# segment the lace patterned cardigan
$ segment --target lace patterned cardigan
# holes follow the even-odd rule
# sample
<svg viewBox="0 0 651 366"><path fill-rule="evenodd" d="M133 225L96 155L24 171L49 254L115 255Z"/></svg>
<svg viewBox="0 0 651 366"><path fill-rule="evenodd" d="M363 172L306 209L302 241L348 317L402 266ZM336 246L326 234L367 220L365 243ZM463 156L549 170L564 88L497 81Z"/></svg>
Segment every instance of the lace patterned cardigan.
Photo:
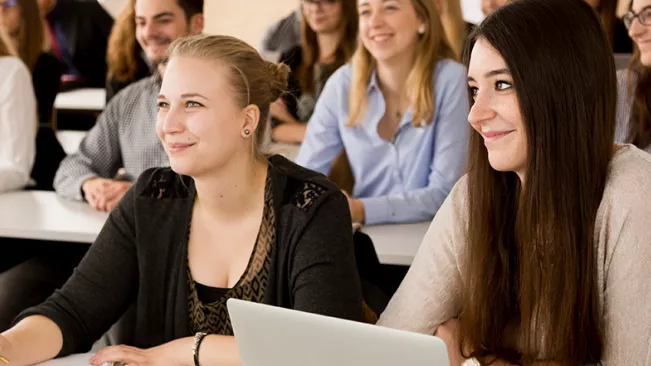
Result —
<svg viewBox="0 0 651 366"><path fill-rule="evenodd" d="M186 235L196 191L192 178L178 175L168 168L154 168L144 172L111 214L97 239L68 282L45 302L22 313L16 321L31 315L43 315L53 320L61 329L64 340L59 356L88 351L95 341L114 324L132 303L136 304L135 330L132 339L122 340L125 344L147 348L191 335L188 312L187 255ZM362 320L362 294L354 256L350 214L345 196L322 175L302 168L280 156L270 156L270 171L273 184L273 198L276 221L276 241L272 256L269 280L262 303L347 319Z"/></svg>

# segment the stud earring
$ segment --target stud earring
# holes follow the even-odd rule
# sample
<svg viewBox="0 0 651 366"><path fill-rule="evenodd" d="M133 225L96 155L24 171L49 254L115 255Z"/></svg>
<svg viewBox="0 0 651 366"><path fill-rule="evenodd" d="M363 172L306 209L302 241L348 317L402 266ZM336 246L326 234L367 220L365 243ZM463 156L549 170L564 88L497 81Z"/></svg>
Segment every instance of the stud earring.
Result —
<svg viewBox="0 0 651 366"><path fill-rule="evenodd" d="M426 30L424 25L421 25L418 29L418 33L421 35L423 35L424 34Z"/></svg>
<svg viewBox="0 0 651 366"><path fill-rule="evenodd" d="M244 129L244 134L248 136L249 134L250 136L250 130L246 129L245 131Z"/></svg>

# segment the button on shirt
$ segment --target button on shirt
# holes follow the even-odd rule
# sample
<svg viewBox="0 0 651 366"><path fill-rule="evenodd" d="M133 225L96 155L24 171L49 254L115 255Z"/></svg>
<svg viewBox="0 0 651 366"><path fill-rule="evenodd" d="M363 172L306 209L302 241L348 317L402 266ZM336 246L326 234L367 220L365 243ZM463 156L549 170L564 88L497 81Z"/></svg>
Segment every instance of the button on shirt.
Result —
<svg viewBox="0 0 651 366"><path fill-rule="evenodd" d="M356 127L345 127L349 113L349 90L352 77L352 65L345 65L330 77L318 101L313 115L308 124L306 134L297 159L298 164L324 174L328 173L335 158L344 147L355 179L353 195L361 200L365 209L366 224L399 223L431 220L457 181L465 173L469 127L467 120L468 112L468 99L465 67L451 59L437 62L433 75L435 115L430 124L421 122L418 127L412 126L412 108L405 113L391 142L380 137L376 129L385 112L385 102L374 71L367 88L368 102L366 112Z"/></svg>
<svg viewBox="0 0 651 366"><path fill-rule="evenodd" d="M88 179L98 177L114 179L120 168L124 168L127 175L121 178L134 182L144 170L154 167L169 166L168 157L156 133L157 108L156 99L160 89L160 76L156 74L130 85L115 96L108 104L105 111L99 117L95 125L81 143L77 152L65 158L55 175L54 188L58 194L66 198L82 200L81 186Z"/></svg>

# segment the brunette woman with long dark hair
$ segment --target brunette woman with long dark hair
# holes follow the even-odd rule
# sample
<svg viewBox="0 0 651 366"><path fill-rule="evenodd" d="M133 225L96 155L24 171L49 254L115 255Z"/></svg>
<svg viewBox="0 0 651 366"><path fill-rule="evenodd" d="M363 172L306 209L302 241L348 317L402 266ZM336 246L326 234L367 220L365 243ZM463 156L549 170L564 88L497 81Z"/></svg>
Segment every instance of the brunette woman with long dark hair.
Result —
<svg viewBox="0 0 651 366"><path fill-rule="evenodd" d="M593 10L582 0L519 0L496 11L477 27L469 43L468 88L473 100L468 122L475 131L470 140L468 173L456 186L438 212L405 280L378 322L382 325L439 336L447 343L452 365L458 365L465 358L475 358L483 365L648 365L651 361L651 280L651 229L651 156L630 145L613 145L617 99L615 69L608 40Z"/></svg>

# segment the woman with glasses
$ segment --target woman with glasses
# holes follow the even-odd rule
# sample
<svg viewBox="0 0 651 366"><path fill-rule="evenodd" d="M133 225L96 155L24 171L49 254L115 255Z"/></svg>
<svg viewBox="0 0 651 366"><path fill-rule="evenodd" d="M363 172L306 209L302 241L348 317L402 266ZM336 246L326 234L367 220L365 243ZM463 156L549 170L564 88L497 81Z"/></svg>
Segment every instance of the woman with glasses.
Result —
<svg viewBox="0 0 651 366"><path fill-rule="evenodd" d="M620 70L617 75L618 79L618 87L619 101L617 113L617 127L615 141L622 143L631 143L651 154L651 0L633 0L630 5L628 13L624 16L624 22L629 31L630 36L636 45L635 52L627 70Z"/></svg>
<svg viewBox="0 0 651 366"><path fill-rule="evenodd" d="M332 73L349 61L355 50L357 43L357 34L358 22L357 9L355 0L301 0L301 43L282 54L279 59L292 69L289 92L271 106L271 115L275 120L272 136L275 141L293 143L301 143L305 134L306 124L313 112L315 104L326 82Z"/></svg>
<svg viewBox="0 0 651 366"><path fill-rule="evenodd" d="M615 68L608 39L594 11L582 0L515 0L481 23L470 38L467 86L473 101L468 119L473 130L470 141L468 174L457 184L437 214L404 281L379 320L379 325L441 337L447 344L452 366L458 366L467 358L477 359L481 365L564 366L603 365L651 365L651 266L651 156L631 145L613 145L617 99Z"/></svg>
<svg viewBox="0 0 651 366"><path fill-rule="evenodd" d="M618 0L586 0L593 8L597 13L612 47L613 53L619 53L628 54L633 52L633 45L627 33L627 30L622 20L617 17L617 8Z"/></svg>

